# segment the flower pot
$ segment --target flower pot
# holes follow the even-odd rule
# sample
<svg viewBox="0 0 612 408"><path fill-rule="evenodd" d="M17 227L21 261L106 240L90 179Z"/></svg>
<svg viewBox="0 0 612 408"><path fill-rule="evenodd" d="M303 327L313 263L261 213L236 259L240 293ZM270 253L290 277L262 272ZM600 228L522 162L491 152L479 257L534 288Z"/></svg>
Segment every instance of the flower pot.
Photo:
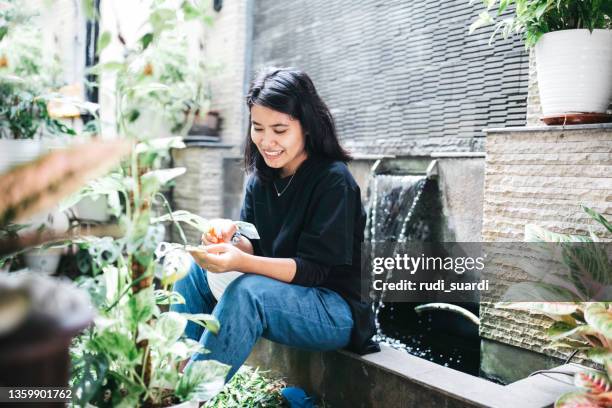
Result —
<svg viewBox="0 0 612 408"><path fill-rule="evenodd" d="M19 272L0 274L0 314L4 317L0 329L0 386L55 387L66 387L68 383L70 365L69 346L73 337L90 324L93 318L93 308L88 294L67 280L54 278L39 274Z"/></svg>
<svg viewBox="0 0 612 408"><path fill-rule="evenodd" d="M101 195L94 199L93 197L86 197L79 201L74 207L75 213L80 220L103 222L107 222L110 218L110 214L107 203L107 195Z"/></svg>
<svg viewBox="0 0 612 408"><path fill-rule="evenodd" d="M27 251L24 255L24 261L26 265L30 270L50 275L54 274L56 272L60 262L62 254L62 250L57 248L50 249L35 249Z"/></svg>
<svg viewBox="0 0 612 408"><path fill-rule="evenodd" d="M545 116L573 113L605 113L612 97L612 30L596 29L592 33L585 29L575 29L550 32L543 35L536 44L535 49L537 75L542 111Z"/></svg>
<svg viewBox="0 0 612 408"><path fill-rule="evenodd" d="M56 248L41 249L35 248L24 252L24 258L25 264L30 270L47 274L51 274L55 273L60 262L63 250ZM26 222L30 225L19 232L19 235L31 234L42 228L59 233L67 231L69 227L69 220L66 214L56 209L46 213L33 217Z"/></svg>

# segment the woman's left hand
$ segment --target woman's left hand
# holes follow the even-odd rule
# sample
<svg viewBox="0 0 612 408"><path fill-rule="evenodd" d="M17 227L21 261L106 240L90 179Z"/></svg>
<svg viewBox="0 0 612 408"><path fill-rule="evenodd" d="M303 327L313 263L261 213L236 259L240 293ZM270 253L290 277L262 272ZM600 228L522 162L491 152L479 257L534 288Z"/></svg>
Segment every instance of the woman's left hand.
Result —
<svg viewBox="0 0 612 408"><path fill-rule="evenodd" d="M202 251L191 251L190 253L199 265L206 270L215 273L220 273L230 271L239 271L243 263L246 254L232 244L224 243L205 246L206 252Z"/></svg>

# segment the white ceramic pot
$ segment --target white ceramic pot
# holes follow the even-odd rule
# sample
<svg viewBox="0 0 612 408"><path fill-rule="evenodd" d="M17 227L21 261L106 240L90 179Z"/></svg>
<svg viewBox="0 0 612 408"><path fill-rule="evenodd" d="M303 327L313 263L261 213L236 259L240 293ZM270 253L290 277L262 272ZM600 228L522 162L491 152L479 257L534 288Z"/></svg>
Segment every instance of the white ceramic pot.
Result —
<svg viewBox="0 0 612 408"><path fill-rule="evenodd" d="M101 195L95 199L92 197L86 197L79 201L74 207L75 212L78 218L82 220L102 222L105 222L109 220L110 216L107 203L107 195Z"/></svg>
<svg viewBox="0 0 612 408"><path fill-rule="evenodd" d="M61 260L62 250L56 248L54 249L36 249L30 250L24 253L24 260L26 265L30 271L43 273L44 274L51 275L56 272Z"/></svg>
<svg viewBox="0 0 612 408"><path fill-rule="evenodd" d="M544 115L551 115L571 113L605 113L612 99L612 30L596 29L592 33L585 29L574 29L557 31L544 34L536 44L535 49L537 76L542 110Z"/></svg>
<svg viewBox="0 0 612 408"><path fill-rule="evenodd" d="M18 140L0 139L0 174L5 172L18 165L26 163L34 160L45 152L46 150L41 140Z"/></svg>
<svg viewBox="0 0 612 408"><path fill-rule="evenodd" d="M62 254L62 249L57 248L39 249L35 249L27 250L24 254L24 261L29 270L40 272L47 274L51 274L55 273L60 262ZM55 209L55 210L33 217L26 222L31 225L23 229L18 234L24 234L31 233L43 227L47 230L62 233L68 230L69 226L69 220L65 213Z"/></svg>

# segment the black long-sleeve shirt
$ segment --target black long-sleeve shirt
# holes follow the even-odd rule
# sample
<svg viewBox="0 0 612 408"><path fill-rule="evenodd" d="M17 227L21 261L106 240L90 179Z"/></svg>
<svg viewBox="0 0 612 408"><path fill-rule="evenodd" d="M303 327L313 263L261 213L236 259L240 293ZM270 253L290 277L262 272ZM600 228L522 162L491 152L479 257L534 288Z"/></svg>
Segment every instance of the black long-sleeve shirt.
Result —
<svg viewBox="0 0 612 408"><path fill-rule="evenodd" d="M305 286L324 287L334 290L346 300L351 309L354 323L349 350L362 354L379 350L370 340L375 331L373 314L370 303L362 302L360 298L361 266L361 246L364 237L365 213L360 196L360 190L345 163L310 157L302 163L293 177L278 178L274 180L275 185L263 183L254 174L249 179L241 212L241 219L254 224L257 228L261 239L252 241L255 255L270 257L294 259L297 266L296 273L291 283Z"/></svg>

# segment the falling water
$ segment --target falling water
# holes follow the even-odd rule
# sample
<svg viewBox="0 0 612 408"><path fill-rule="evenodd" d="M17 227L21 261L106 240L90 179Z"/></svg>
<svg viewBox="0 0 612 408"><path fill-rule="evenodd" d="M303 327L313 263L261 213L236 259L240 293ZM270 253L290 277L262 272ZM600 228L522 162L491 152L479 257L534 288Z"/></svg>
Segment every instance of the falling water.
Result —
<svg viewBox="0 0 612 408"><path fill-rule="evenodd" d="M428 180L425 176L405 175L388 175L376 174L376 164L370 173L369 186L368 214L365 233L365 238L372 251L366 255L370 260L377 256L392 256L404 250L403 245L410 242L441 242L443 225L442 204L436 180ZM376 333L372 340L439 364L491 380L485 373L480 371L480 340L477 326L465 321L459 316L441 313L416 313L414 309L417 303L406 302L402 303L384 302L386 291L376 292L372 306L375 313ZM477 313L477 304L465 304L464 306ZM393 269L389 269L383 279L389 282Z"/></svg>
<svg viewBox="0 0 612 408"><path fill-rule="evenodd" d="M380 245L385 245L384 251L401 251L400 246L407 242L438 241L436 222L440 222L441 210L437 189L431 180L427 180L425 176L405 175L378 175L373 171L370 177L369 190L368 215L365 234L371 248L370 259L380 255ZM460 338L456 337L449 343L448 338L440 348L440 336L435 327L447 322L435 321L430 312L419 316L414 311L414 303L384 303L385 292L377 293L373 306L375 314L376 334L373 339L378 342L440 364L469 372L477 375L478 367L478 354L463 348ZM389 270L384 280L389 281L393 270Z"/></svg>
<svg viewBox="0 0 612 408"><path fill-rule="evenodd" d="M405 243L410 237L407 228L410 223L425 186L426 180L424 176L374 175L370 179L371 183L368 220L366 226L366 239L370 242L372 250L371 259L375 256L376 244L383 243ZM386 291L383 291L374 306L377 333L375 337L375 341L386 343L395 347L403 345L399 341L388 337L382 333L378 317L381 309L385 307L383 302ZM385 280L390 280L392 271L388 270Z"/></svg>

